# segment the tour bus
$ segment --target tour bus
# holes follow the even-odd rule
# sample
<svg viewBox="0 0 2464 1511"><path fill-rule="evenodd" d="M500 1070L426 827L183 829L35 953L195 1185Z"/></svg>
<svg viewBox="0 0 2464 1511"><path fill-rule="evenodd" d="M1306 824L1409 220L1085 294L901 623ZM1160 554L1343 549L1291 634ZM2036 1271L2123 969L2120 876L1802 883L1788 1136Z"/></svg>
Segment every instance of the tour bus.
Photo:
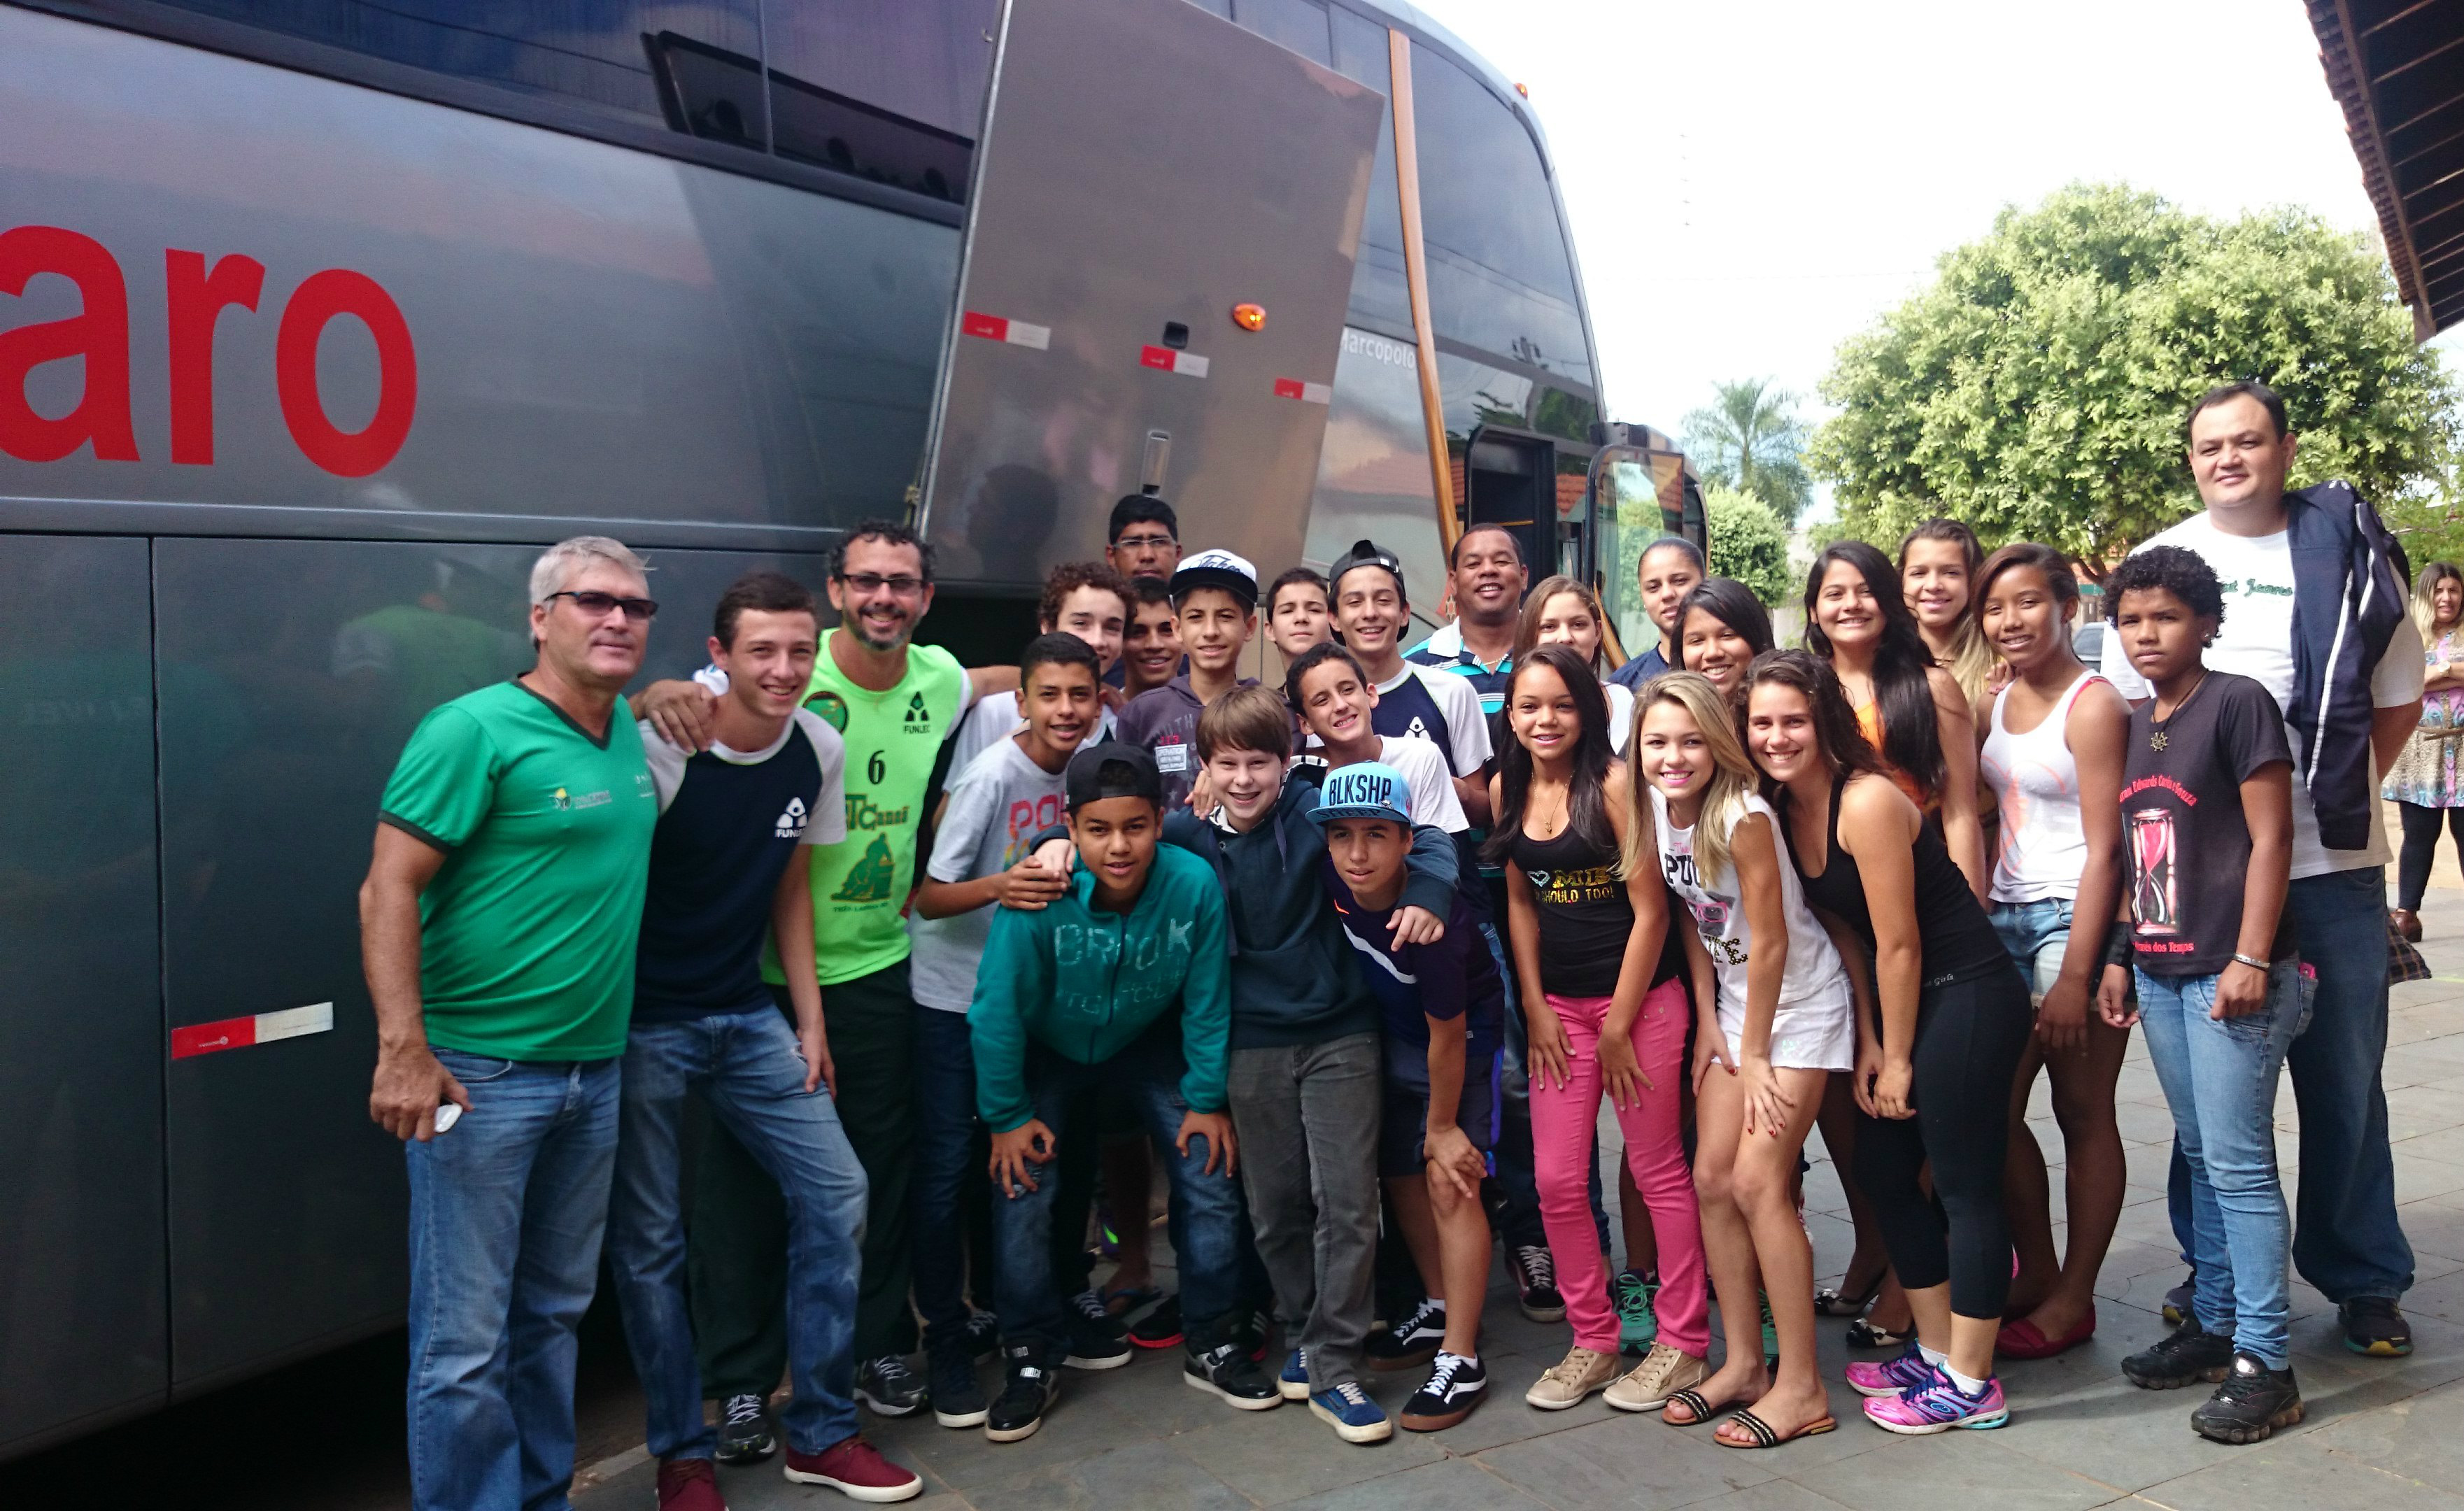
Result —
<svg viewBox="0 0 2464 1511"><path fill-rule="evenodd" d="M433 0L0 0L0 1457L397 1325L407 1281L401 1151L365 1115L374 1030L360 973L355 902L382 785L407 734L429 707L527 666L525 570L540 545L577 532L612 534L648 555L661 603L645 678L695 667L716 592L748 566L776 565L819 586L831 541L865 516L915 518L936 544L942 587L923 632L979 664L1014 656L1043 571L1097 553L1113 498L1145 490L1178 506L1185 545L1236 547L1269 573L1371 536L1402 553L1418 614L1442 613L1444 544L1468 522L1510 526L1538 572L1622 566L1639 536L1701 531L1699 499L1602 411L1595 348L1546 144L1522 91L1412 8L1380 0L600 0L478 8Z"/></svg>

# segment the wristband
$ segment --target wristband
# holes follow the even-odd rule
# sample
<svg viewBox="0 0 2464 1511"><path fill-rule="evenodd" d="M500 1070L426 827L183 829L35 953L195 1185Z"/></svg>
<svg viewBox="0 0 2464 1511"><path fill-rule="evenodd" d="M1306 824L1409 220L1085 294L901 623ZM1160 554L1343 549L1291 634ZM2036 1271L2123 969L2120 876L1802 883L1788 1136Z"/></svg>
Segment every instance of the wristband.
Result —
<svg viewBox="0 0 2464 1511"><path fill-rule="evenodd" d="M2234 962L2248 966L2265 973L2272 971L2272 962L2236 951L2232 957Z"/></svg>
<svg viewBox="0 0 2464 1511"><path fill-rule="evenodd" d="M2104 964L2129 970L2133 960L2133 926L2128 922L2117 920L2109 928L2105 941Z"/></svg>

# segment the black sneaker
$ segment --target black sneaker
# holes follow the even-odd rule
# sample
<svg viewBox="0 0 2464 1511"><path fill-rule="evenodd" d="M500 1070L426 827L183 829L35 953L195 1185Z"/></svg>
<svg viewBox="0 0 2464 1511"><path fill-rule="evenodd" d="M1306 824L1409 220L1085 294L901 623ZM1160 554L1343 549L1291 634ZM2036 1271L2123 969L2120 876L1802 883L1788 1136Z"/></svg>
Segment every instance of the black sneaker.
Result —
<svg viewBox="0 0 2464 1511"><path fill-rule="evenodd" d="M1267 1354L1267 1343L1272 1325L1270 1317L1264 1310L1250 1310L1234 1316L1226 1325L1226 1331L1231 1340L1237 1343L1253 1362L1264 1363Z"/></svg>
<svg viewBox="0 0 2464 1511"><path fill-rule="evenodd" d="M935 1341L928 1347L927 1361L930 1401L936 1423L947 1428L966 1428L984 1424L989 1407L977 1380L977 1365L964 1333L944 1341Z"/></svg>
<svg viewBox="0 0 2464 1511"><path fill-rule="evenodd" d="M747 1391L726 1397L721 1406L715 1458L725 1464L747 1464L764 1461L776 1452L778 1444L776 1428L766 1397Z"/></svg>
<svg viewBox="0 0 2464 1511"><path fill-rule="evenodd" d="M1114 1369L1129 1363L1133 1352L1120 1322L1110 1314L1099 1292L1089 1288L1071 1299L1067 1322L1068 1347L1062 1363L1074 1369L1096 1370Z"/></svg>
<svg viewBox="0 0 2464 1511"><path fill-rule="evenodd" d="M1510 1276L1518 1290L1520 1309L1529 1320L1539 1323L1562 1322L1566 1314L1565 1303L1556 1285L1552 1255L1542 1245L1510 1246L1507 1252Z"/></svg>
<svg viewBox="0 0 2464 1511"><path fill-rule="evenodd" d="M2196 1267L2192 1267L2180 1284L2170 1289L2165 1294L2162 1309L2163 1319L2168 1326L2177 1327L2191 1317L2195 1292Z"/></svg>
<svg viewBox="0 0 2464 1511"><path fill-rule="evenodd" d="M1409 1399L1398 1418L1405 1430L1419 1432L1441 1431L1460 1423L1485 1399L1488 1379L1481 1361L1441 1351L1435 1357L1428 1381Z"/></svg>
<svg viewBox="0 0 2464 1511"><path fill-rule="evenodd" d="M875 1414L892 1418L913 1414L926 1403L927 1389L900 1355L887 1355L861 1363L857 1370L854 1396L868 1405Z"/></svg>
<svg viewBox="0 0 2464 1511"><path fill-rule="evenodd" d="M1178 1296L1165 1298L1128 1330L1129 1341L1138 1348L1159 1349L1181 1345L1185 1338Z"/></svg>
<svg viewBox="0 0 2464 1511"><path fill-rule="evenodd" d="M1214 1392L1237 1410L1265 1411L1280 1406L1283 1398L1275 1379L1259 1367L1237 1337L1227 1335L1221 1341L1201 1348L1194 1339L1188 1347L1183 1382L1194 1388Z"/></svg>
<svg viewBox="0 0 2464 1511"><path fill-rule="evenodd" d="M996 1315L988 1311L973 1310L969 1314L965 1326L965 1335L971 1358L978 1363L992 1359L1000 1350L1000 1325Z"/></svg>
<svg viewBox="0 0 2464 1511"><path fill-rule="evenodd" d="M2200 1382L2223 1381L2236 1357L2230 1338L2205 1331L2193 1317L2148 1349L2124 1357L2121 1370L2135 1385L2145 1389L2170 1390Z"/></svg>
<svg viewBox="0 0 2464 1511"><path fill-rule="evenodd" d="M1381 1371L1415 1369L1434 1358L1444 1339L1446 1311L1443 1302L1424 1299L1411 1314L1391 1325L1387 1330L1371 1334L1363 1348L1370 1369Z"/></svg>
<svg viewBox="0 0 2464 1511"><path fill-rule="evenodd" d="M1049 1367L1045 1346L1036 1342L1006 1346L1002 1350L1005 1374L1004 1389L984 1418L985 1436L993 1442L1014 1442L1034 1434L1058 1397L1059 1372Z"/></svg>
<svg viewBox="0 0 2464 1511"><path fill-rule="evenodd" d="M2275 1429L2300 1423L2306 1410L2291 1369L2272 1371L2251 1354L2236 1353L2225 1380L2212 1397L2194 1411L2190 1425L2203 1436L2223 1443L2244 1445L2266 1440Z"/></svg>
<svg viewBox="0 0 2464 1511"><path fill-rule="evenodd" d="M2338 1312L2345 1332L2344 1346L2353 1352L2373 1357L2403 1357L2412 1352L2413 1345L2409 1327L2393 1299L2379 1297L2356 1297L2341 1304Z"/></svg>

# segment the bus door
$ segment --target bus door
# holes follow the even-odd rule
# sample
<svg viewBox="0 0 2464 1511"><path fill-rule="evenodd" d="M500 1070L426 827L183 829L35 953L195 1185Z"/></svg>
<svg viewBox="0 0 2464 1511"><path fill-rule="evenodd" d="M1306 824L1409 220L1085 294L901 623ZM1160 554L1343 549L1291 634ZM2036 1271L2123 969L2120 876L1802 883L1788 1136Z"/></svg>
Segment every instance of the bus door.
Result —
<svg viewBox="0 0 2464 1511"><path fill-rule="evenodd" d="M1055 563L1094 555L1116 498L1145 491L1174 503L1188 548L1229 547L1270 573L1301 557L1384 101L1376 92L1181 0L1008 0L975 173L957 309L945 348L920 505L945 581L1027 589Z"/></svg>
<svg viewBox="0 0 2464 1511"><path fill-rule="evenodd" d="M1464 527L1496 527L1515 535L1533 580L1561 572L1580 574L1580 535L1566 536L1559 523L1556 444L1548 439L1491 426L1478 426L1470 432L1463 458L1462 519Z"/></svg>

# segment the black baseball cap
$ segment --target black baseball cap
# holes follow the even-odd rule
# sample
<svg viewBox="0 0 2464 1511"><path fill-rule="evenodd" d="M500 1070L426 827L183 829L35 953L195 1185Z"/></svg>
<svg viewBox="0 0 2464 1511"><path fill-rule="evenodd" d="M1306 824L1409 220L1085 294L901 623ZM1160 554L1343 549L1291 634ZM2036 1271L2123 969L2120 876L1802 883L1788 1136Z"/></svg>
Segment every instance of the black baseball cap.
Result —
<svg viewBox="0 0 2464 1511"><path fill-rule="evenodd" d="M1116 741L1107 741L1077 752L1065 770L1065 799L1067 811L1074 812L1086 803L1119 798L1141 798L1161 805L1164 790L1153 756L1143 748Z"/></svg>
<svg viewBox="0 0 2464 1511"><path fill-rule="evenodd" d="M1350 571L1357 567L1375 566L1388 571L1395 580L1398 597L1408 602L1401 562L1398 556L1364 537L1355 541L1349 551L1332 564L1328 579L1331 594L1338 590L1341 580Z"/></svg>

